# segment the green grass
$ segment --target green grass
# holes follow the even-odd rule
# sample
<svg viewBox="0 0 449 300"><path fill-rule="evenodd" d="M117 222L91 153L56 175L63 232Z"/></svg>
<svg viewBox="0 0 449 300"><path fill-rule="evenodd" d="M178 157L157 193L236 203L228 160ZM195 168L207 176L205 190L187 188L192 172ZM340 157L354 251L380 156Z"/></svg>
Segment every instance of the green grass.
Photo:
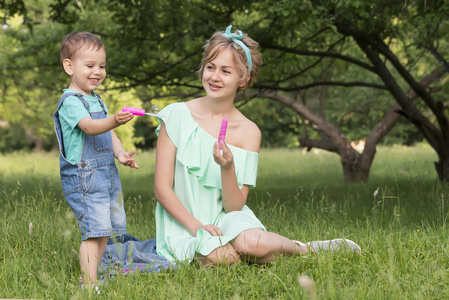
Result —
<svg viewBox="0 0 449 300"><path fill-rule="evenodd" d="M304 153L299 150L265 150L261 152L257 187L249 193L248 204L268 229L294 239L305 241L343 237L352 239L362 246L361 255L341 253L283 257L268 265L252 265L241 263L232 266L203 269L193 265L182 266L177 271L121 276L102 287L100 299L145 299L308 299L297 283L298 275L306 275L313 279L318 299L449 299L449 248L448 244L449 186L439 183L432 162L438 159L429 146L379 148L368 182L360 184L344 183L339 157L327 152ZM93 295L79 289L79 267L77 255L80 236L77 225L61 193L57 154L14 153L0 156L0 235L3 240L0 250L0 298L83 299ZM142 239L154 238L155 234L154 211L156 202L153 196L154 151L136 155L140 170L119 167L123 186L128 220L128 233ZM29 223L33 223L33 233L29 234ZM378 195L372 195L377 188Z"/></svg>

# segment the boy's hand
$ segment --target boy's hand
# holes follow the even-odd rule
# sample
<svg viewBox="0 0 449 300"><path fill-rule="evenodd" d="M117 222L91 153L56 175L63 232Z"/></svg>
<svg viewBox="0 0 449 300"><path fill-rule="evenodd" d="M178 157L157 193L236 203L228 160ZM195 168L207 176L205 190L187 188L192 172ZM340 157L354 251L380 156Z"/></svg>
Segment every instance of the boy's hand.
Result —
<svg viewBox="0 0 449 300"><path fill-rule="evenodd" d="M125 124L134 118L134 116L132 113L128 112L119 111L114 115L114 119L118 124L122 125Z"/></svg>
<svg viewBox="0 0 449 300"><path fill-rule="evenodd" d="M125 151L120 153L116 157L119 162L126 166L128 166L132 168L138 169L139 167L133 157L133 156L136 152L136 150L132 150L134 151L128 152Z"/></svg>

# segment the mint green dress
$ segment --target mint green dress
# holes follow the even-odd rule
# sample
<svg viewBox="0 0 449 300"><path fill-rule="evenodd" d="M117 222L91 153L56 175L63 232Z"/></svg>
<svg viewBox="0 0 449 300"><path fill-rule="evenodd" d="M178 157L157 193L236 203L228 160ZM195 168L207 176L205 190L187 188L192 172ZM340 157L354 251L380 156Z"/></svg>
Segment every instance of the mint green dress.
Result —
<svg viewBox="0 0 449 300"><path fill-rule="evenodd" d="M185 103L174 103L163 109L160 113L164 119L157 118L159 122L165 123L167 133L176 148L176 158L173 190L186 209L203 224L213 224L219 227L224 235L220 236L212 236L207 231L199 229L196 237L167 213L161 205L157 202L156 213L156 237L158 254L173 262L186 260L191 261L196 253L207 255L215 249L225 245L234 239L242 232L249 229L258 228L265 230L263 225L246 205L239 211L225 213L222 202L221 187L221 177L220 166L213 160L213 146L218 137L211 136L196 123ZM258 165L258 153L228 145L232 152L234 159L237 181L240 188L247 184L251 188L255 188ZM160 124L155 133L159 134Z"/></svg>

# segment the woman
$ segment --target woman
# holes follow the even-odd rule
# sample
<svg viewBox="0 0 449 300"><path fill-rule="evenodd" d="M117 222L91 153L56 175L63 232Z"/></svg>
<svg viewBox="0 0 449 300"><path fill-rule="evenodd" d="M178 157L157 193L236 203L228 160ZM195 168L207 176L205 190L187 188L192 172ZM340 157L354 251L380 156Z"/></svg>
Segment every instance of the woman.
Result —
<svg viewBox="0 0 449 300"><path fill-rule="evenodd" d="M231 25L224 31L215 32L205 46L199 73L206 95L188 102L171 104L160 113L167 117L157 120L162 124L157 128L158 138L156 152L155 185L155 195L158 202L156 212L157 250L159 254L172 261L180 261L196 259L204 265L231 264L243 260L262 264L274 260L278 254L294 255L320 250L320 245L334 249L344 245L355 251L361 250L356 244L348 240L339 240L320 242L314 246L291 240L278 234L267 231L263 225L246 205L248 191L256 184L258 158L261 136L259 128L234 107L235 95L255 83L263 59L257 43L242 32L231 33ZM217 142L223 118L227 118L229 123L225 142Z"/></svg>

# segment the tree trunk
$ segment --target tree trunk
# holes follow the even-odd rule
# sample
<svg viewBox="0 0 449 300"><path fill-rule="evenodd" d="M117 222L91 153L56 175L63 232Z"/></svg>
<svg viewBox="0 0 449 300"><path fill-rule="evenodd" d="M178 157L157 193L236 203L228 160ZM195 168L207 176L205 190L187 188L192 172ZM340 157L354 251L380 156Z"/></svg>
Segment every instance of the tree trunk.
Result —
<svg viewBox="0 0 449 300"><path fill-rule="evenodd" d="M344 179L348 182L354 182L365 181L368 177L370 166L367 166L367 168L361 168L361 154L357 153L350 145L345 149L340 149L343 151L339 152L343 170Z"/></svg>
<svg viewBox="0 0 449 300"><path fill-rule="evenodd" d="M32 150L32 151L36 153L43 152L44 148L44 139L41 137L36 137L35 133L31 130L26 130L26 135L28 139L33 141L34 142L34 146Z"/></svg>
<svg viewBox="0 0 449 300"><path fill-rule="evenodd" d="M449 162L446 158L446 160L441 160L441 159L437 162L435 162L435 166L440 180L445 182L449 182Z"/></svg>
<svg viewBox="0 0 449 300"><path fill-rule="evenodd" d="M449 182L449 141L445 141L444 146L443 144L439 151L437 151L438 156L440 161L436 162L435 161L435 166L438 176L440 180L445 182Z"/></svg>
<svg viewBox="0 0 449 300"><path fill-rule="evenodd" d="M44 150L44 139L41 137L39 137L35 139L34 143L35 145L34 144L33 152L38 153L43 152Z"/></svg>

